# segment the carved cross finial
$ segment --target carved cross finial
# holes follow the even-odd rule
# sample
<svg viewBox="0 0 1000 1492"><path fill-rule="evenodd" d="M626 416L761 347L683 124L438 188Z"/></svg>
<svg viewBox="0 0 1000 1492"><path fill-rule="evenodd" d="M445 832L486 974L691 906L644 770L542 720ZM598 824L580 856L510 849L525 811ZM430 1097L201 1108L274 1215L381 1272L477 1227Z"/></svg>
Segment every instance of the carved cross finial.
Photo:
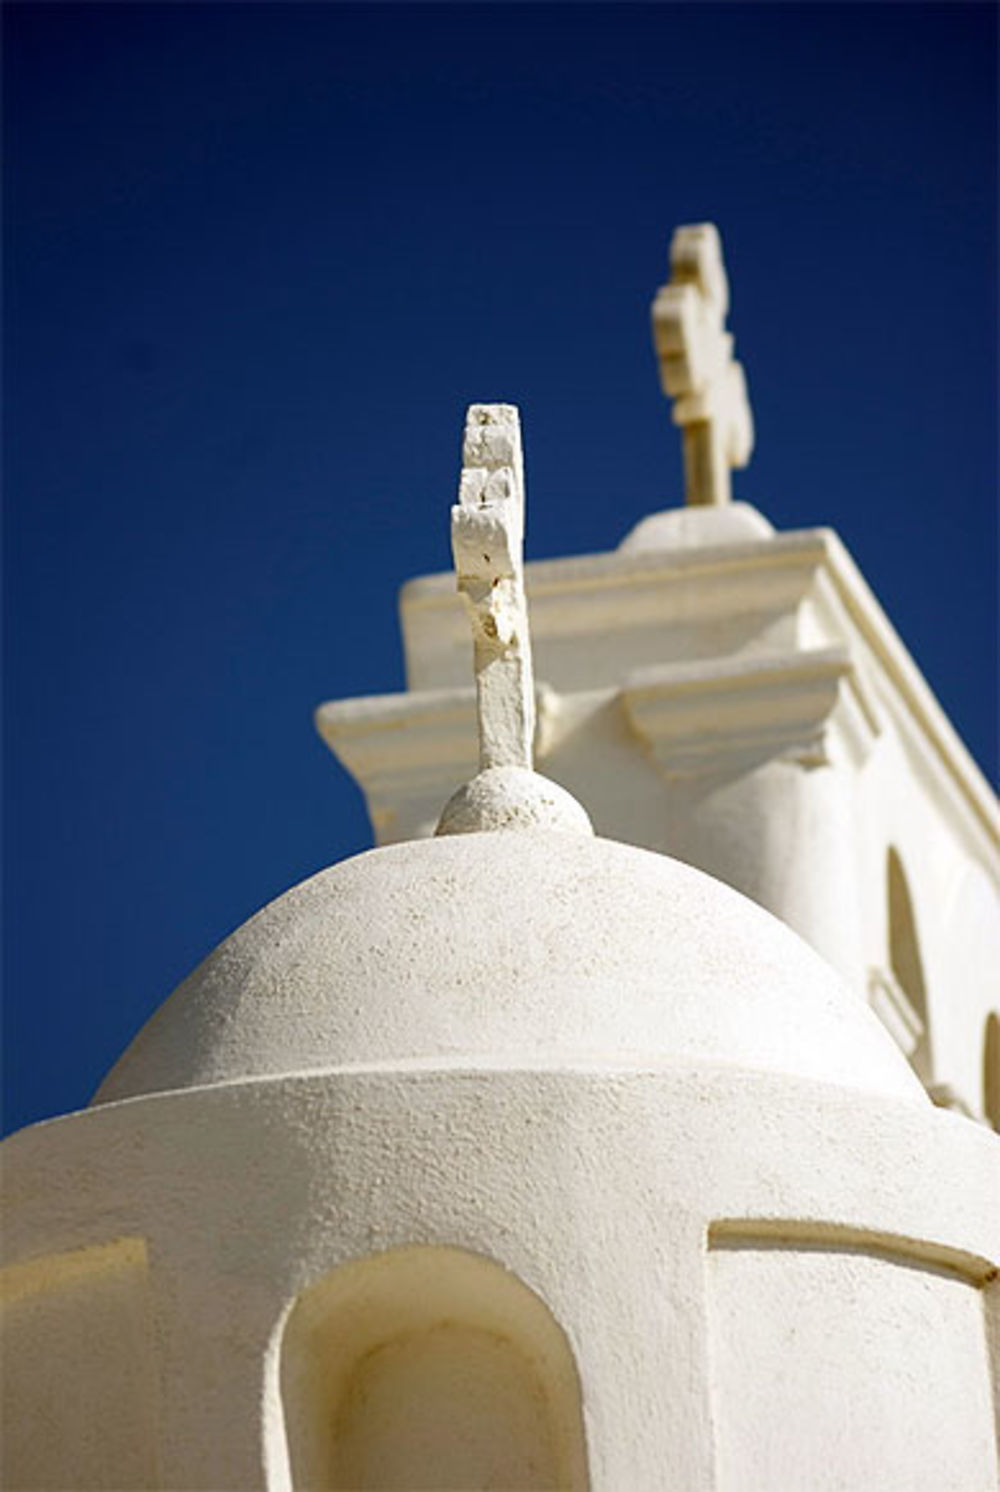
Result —
<svg viewBox="0 0 1000 1492"><path fill-rule="evenodd" d="M664 392L675 401L672 420L683 429L686 500L688 504L722 504L731 500L730 468L746 466L753 450L753 425L743 369L733 358L733 336L724 329L729 297L719 234L713 223L678 227L670 244L671 280L657 292L652 311L654 337Z"/></svg>
<svg viewBox="0 0 1000 1492"><path fill-rule="evenodd" d="M480 739L480 770L510 766L531 768L534 727L534 690L523 573L524 489L522 448L518 411L512 405L472 405L468 408L463 445L463 463L458 504L452 507L452 543L459 590L467 603L472 621Z"/></svg>

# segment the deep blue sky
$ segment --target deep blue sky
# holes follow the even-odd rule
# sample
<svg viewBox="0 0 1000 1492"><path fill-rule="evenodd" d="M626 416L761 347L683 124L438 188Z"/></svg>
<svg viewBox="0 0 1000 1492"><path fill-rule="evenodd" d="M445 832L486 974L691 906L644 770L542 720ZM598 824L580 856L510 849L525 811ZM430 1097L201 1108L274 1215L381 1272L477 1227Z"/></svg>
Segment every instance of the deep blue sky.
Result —
<svg viewBox="0 0 1000 1492"><path fill-rule="evenodd" d="M736 488L783 529L828 523L839 531L979 763L992 772L996 727L995 14L991 5L380 6L33 5L7 8L5 267L7 954L5 994L6 1127L82 1105L125 1042L190 967L266 899L370 841L361 797L311 730L319 700L402 687L393 593L408 575L445 567L464 405L472 399L517 401L527 436L530 558L611 548L641 514L680 500L680 454L649 349L648 301L664 277L672 226L711 217L722 227L733 288L732 321L757 417L758 451Z"/></svg>

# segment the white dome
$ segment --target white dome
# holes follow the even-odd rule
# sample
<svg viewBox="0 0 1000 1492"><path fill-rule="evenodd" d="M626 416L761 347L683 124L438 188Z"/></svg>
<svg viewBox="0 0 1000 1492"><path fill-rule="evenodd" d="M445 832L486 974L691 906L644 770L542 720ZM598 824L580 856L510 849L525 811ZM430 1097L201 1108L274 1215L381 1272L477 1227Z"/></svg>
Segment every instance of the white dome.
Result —
<svg viewBox="0 0 1000 1492"><path fill-rule="evenodd" d="M774 536L774 527L757 509L745 502L731 502L720 505L688 506L655 512L641 519L629 532L618 546L620 552L633 554L666 550L677 551L692 548L766 541Z"/></svg>
<svg viewBox="0 0 1000 1492"><path fill-rule="evenodd" d="M321 872L262 909L202 963L143 1029L99 1089L95 1102L244 1079L363 1065L525 1066L723 1064L785 1072L922 1101L922 1088L880 1023L832 970L788 928L741 895L678 861L607 840L530 830L440 838L377 849Z"/></svg>

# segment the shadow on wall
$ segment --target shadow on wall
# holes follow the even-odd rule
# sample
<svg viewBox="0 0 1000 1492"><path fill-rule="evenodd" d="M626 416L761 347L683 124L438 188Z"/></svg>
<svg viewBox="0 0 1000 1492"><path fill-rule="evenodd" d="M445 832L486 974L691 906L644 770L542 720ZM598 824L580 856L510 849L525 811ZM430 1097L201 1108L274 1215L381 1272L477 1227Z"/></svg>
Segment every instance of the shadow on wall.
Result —
<svg viewBox="0 0 1000 1492"><path fill-rule="evenodd" d="M581 1492L588 1486L578 1373L568 1341L546 1305L514 1275L487 1258L449 1247L414 1247L389 1251L341 1266L308 1289L292 1308L284 1334L281 1357L281 1389L293 1485L297 1489L349 1489L353 1492L430 1489L436 1492L465 1492L474 1487Z"/></svg>
<svg viewBox="0 0 1000 1492"><path fill-rule="evenodd" d="M911 896L900 856L894 847L889 849L887 860L887 880L889 961L892 971L911 1009L919 1035L909 1057L910 1063L926 1087L933 1082L933 1060L925 981Z"/></svg>
<svg viewBox="0 0 1000 1492"><path fill-rule="evenodd" d="M1000 1132L1000 1015L992 1011L987 1018L984 1041L983 1056L983 1095L984 1111L988 1121L994 1129Z"/></svg>

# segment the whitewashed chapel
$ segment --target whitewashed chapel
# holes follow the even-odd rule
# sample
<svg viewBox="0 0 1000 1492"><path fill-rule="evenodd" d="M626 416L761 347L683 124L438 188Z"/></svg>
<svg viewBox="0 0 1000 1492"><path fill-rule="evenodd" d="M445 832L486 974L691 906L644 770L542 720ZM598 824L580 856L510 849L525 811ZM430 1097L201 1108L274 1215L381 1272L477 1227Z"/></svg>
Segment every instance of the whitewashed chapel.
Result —
<svg viewBox="0 0 1000 1492"><path fill-rule="evenodd" d="M748 462L754 437L745 381L726 327L728 291L718 234L707 225L678 229L652 319L663 384L682 432L688 505L644 518L612 553L523 565L524 482L518 412L501 404L470 407L452 531L456 576L414 579L401 596L408 691L321 706L319 731L365 790L378 847L298 885L237 930L174 993L115 1066L88 1110L24 1130L4 1146L3 1486L8 1489L296 1489L846 1492L988 1492L998 1486L995 1384L1000 1310L1000 868L996 802L844 548L828 529L777 534L761 513L730 498L731 470Z"/></svg>

